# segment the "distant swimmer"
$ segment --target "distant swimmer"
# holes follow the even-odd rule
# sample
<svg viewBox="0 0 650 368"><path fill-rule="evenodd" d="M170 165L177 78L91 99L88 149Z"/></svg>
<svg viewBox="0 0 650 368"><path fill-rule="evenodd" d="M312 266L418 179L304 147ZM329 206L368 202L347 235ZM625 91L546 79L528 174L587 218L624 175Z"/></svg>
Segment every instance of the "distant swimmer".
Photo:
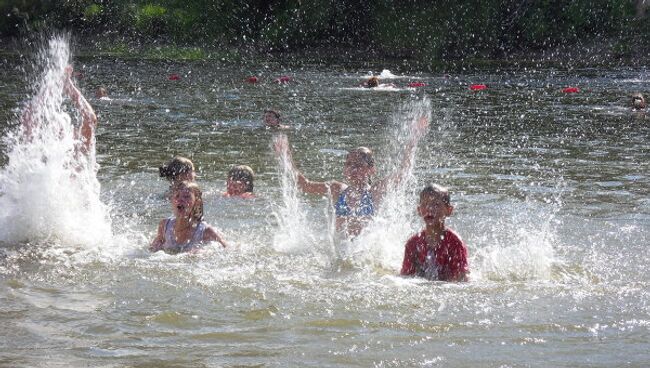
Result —
<svg viewBox="0 0 650 368"><path fill-rule="evenodd" d="M254 187L254 171L249 166L243 165L236 165L229 170L226 185L227 189L223 196L226 197L233 197L247 199L255 198L253 191Z"/></svg>
<svg viewBox="0 0 650 368"><path fill-rule="evenodd" d="M380 83L380 80L378 76L372 76L367 80L359 86L366 88L395 88L395 85L391 83L384 84Z"/></svg>
<svg viewBox="0 0 650 368"><path fill-rule="evenodd" d="M393 174L381 180L371 180L376 171L373 152L368 147L359 147L350 151L347 155L343 170L345 182L333 180L322 182L308 180L296 167L293 162L288 140L285 135L279 135L275 137L274 148L278 156L287 155L289 169L295 175L299 189L305 193L331 197L334 202L337 230L343 232L352 237L359 235L365 226L374 216L381 201L389 186L399 184L405 177L412 163L411 156L418 142L425 133L428 126L428 121L427 117L420 117L413 128L413 133L406 145L400 164Z"/></svg>
<svg viewBox="0 0 650 368"><path fill-rule="evenodd" d="M265 110L263 116L264 127L275 130L282 129L287 129L290 127L282 124L282 119L280 113L275 110Z"/></svg>
<svg viewBox="0 0 650 368"><path fill-rule="evenodd" d="M362 84L363 87L370 88L374 88L379 86L379 77L375 76L372 76Z"/></svg>
<svg viewBox="0 0 650 368"><path fill-rule="evenodd" d="M198 185L193 182L177 182L172 188L170 202L174 216L160 221L156 236L149 248L153 253L161 250L171 254L196 251L205 243L216 241L226 248L227 244L220 233L214 228L205 222L203 218L203 206L202 193Z"/></svg>
<svg viewBox="0 0 650 368"><path fill-rule="evenodd" d="M641 110L646 108L646 102L644 96L640 93L634 93L632 96L632 106L634 110Z"/></svg>
<svg viewBox="0 0 650 368"><path fill-rule="evenodd" d="M449 191L445 188L434 184L429 184L420 192L417 212L424 221L425 227L422 232L411 237L405 245L405 252L401 271L401 275L422 277L430 280L451 281L466 281L469 273L467 247L460 237L452 230L445 226L445 219L453 213L453 207L451 203Z"/></svg>
<svg viewBox="0 0 650 368"><path fill-rule="evenodd" d="M108 99L108 93L105 87L98 87L95 91L95 97L98 99Z"/></svg>

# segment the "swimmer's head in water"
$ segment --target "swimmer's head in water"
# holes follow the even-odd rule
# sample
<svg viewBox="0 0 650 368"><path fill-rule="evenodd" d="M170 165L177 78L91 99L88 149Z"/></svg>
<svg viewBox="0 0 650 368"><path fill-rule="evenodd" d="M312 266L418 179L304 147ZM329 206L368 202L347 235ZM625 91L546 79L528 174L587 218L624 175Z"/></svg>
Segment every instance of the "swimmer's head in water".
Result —
<svg viewBox="0 0 650 368"><path fill-rule="evenodd" d="M371 76L366 82L366 87L371 88L378 87L379 85L379 78L376 76Z"/></svg>
<svg viewBox="0 0 650 368"><path fill-rule="evenodd" d="M175 215L180 216L187 216L191 222L200 223L203 218L203 209L202 192L199 186L194 182L182 181L174 184L171 189L171 201Z"/></svg>
<svg viewBox="0 0 650 368"><path fill-rule="evenodd" d="M108 95L107 90L103 87L98 87L95 92L95 95L97 99L101 98L108 97Z"/></svg>
<svg viewBox="0 0 650 368"><path fill-rule="evenodd" d="M427 225L433 225L437 223L443 222L446 217L450 216L453 211L453 206L451 205L450 194L447 188L441 186L436 184L429 184L424 187L420 193L418 208L417 206L418 213L423 219Z"/></svg>
<svg viewBox="0 0 650 368"><path fill-rule="evenodd" d="M252 193L254 188L254 171L249 166L243 165L236 165L231 168L228 173L227 184L227 190L228 194L233 195L240 195L244 193Z"/></svg>
<svg viewBox="0 0 650 368"><path fill-rule="evenodd" d="M264 122L265 126L273 128L276 128L280 126L281 120L280 114L277 111L273 110L265 110L263 117Z"/></svg>
<svg viewBox="0 0 650 368"><path fill-rule="evenodd" d="M187 158L179 156L176 156L164 165L159 168L160 177L166 178L167 180L174 181L194 181L196 175L194 166L191 160Z"/></svg>
<svg viewBox="0 0 650 368"><path fill-rule="evenodd" d="M344 169L344 174L347 180L356 184L366 183L370 183L370 178L375 172L375 165L373 152L368 147L358 147L349 152L346 158Z"/></svg>
<svg viewBox="0 0 650 368"><path fill-rule="evenodd" d="M632 95L632 105L634 109L642 109L646 108L646 102L644 96L640 93L636 93Z"/></svg>

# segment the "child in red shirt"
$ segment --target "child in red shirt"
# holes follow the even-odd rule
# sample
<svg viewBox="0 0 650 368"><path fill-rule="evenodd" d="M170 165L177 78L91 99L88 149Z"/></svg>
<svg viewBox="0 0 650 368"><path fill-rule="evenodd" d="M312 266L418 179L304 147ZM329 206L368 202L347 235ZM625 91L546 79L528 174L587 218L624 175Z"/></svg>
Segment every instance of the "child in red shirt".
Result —
<svg viewBox="0 0 650 368"><path fill-rule="evenodd" d="M452 281L466 281L469 271L467 257L467 247L457 234L450 229L445 227L445 218L451 215L453 208L450 202L450 196L447 189L431 183L420 192L420 201L417 209L419 214L425 222L425 229L420 233L415 235L406 243L401 275L412 275L426 278L431 280Z"/></svg>

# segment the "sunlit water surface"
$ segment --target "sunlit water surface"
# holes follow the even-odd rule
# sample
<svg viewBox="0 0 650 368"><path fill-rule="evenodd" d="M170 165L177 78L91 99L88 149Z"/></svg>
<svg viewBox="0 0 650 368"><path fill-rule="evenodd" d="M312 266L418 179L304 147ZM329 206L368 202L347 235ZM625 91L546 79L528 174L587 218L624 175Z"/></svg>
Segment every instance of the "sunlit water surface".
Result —
<svg viewBox="0 0 650 368"><path fill-rule="evenodd" d="M625 107L631 91L648 91L650 76L645 70L574 70L538 69L498 70L445 76L404 71L390 65L360 68L264 64L242 67L217 63L167 63L105 59L74 60L75 69L84 73L79 83L98 113L97 158L102 207L93 207L96 216L70 216L69 205L88 209L88 204L54 203L44 210L30 202L53 184L23 173L19 196L4 192L2 232L12 236L0 245L0 366L182 367L261 366L587 367L646 366L650 361L649 237L650 221L650 119ZM363 144L374 149L380 175L387 174L404 141L400 139L411 109L427 107L427 95L434 121L418 149L414 174L402 192L392 196L374 224L355 243L343 242L331 233L331 203L325 198L296 195L270 148L273 133L262 128L261 113L270 107L283 113L297 165L312 179L341 179L346 150ZM469 245L471 282L457 284L398 277L405 240L423 225L415 213L416 190L429 181L450 187L455 210L448 222ZM209 222L219 228L234 246L225 250L210 246L200 253L174 256L146 251L159 221L172 213L165 198L167 183L158 178L157 167L176 153L190 157L197 164ZM2 60L0 99L4 137L13 131L17 106L28 97L30 80L23 73L24 60ZM248 164L256 171L255 200L222 199L227 169L233 164ZM390 68L396 88L373 90L356 88L371 69L376 74ZM95 87L106 86L111 100L92 99ZM2 164L7 166L11 142L4 140ZM469 92L471 83L487 83L486 91ZM403 88L410 80L426 82L427 87ZM280 74L293 78L287 85L273 82ZM578 94L560 93L568 85L582 88ZM259 75L261 82L255 85L244 82L249 75ZM111 230L97 223L97 218L105 218ZM55 221L62 212L66 215L63 226ZM174 72L181 80L168 80Z"/></svg>

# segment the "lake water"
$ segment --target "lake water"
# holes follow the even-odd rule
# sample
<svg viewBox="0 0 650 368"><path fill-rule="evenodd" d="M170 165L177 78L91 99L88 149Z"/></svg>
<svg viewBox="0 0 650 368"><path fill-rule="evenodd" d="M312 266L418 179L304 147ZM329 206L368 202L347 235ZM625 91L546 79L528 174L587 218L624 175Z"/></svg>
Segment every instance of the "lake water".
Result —
<svg viewBox="0 0 650 368"><path fill-rule="evenodd" d="M76 70L84 73L78 83L98 113L97 174L76 181L56 167L56 148L71 142L45 142L40 149L48 158L16 152L16 143L6 138L1 147L0 198L0 367L267 367L284 366L335 367L644 367L650 365L650 236L650 118L627 108L630 93L650 90L650 73L644 69L592 69L518 68L443 75L404 70L392 65L361 67L265 63L237 65L215 62L157 62L106 58L72 59ZM430 130L419 146L412 177L398 193L390 196L373 224L354 242L343 241L333 234L329 199L294 193L270 147L273 134L261 126L262 111L271 108L282 112L297 166L311 179L341 179L346 150L362 145L373 148L380 176L388 174L404 143L400 138L414 110L430 107L433 119ZM416 192L428 181L450 187L455 211L447 223L468 243L471 274L468 283L445 283L398 277L406 239L423 226L415 211ZM197 254L171 255L147 252L158 222L172 213L164 195L169 185L158 177L157 167L176 154L191 157L198 169L208 219L234 246L224 250L212 245ZM41 74L25 78L25 60L9 59L1 62L0 89L2 136L9 137L15 125L15 112ZM232 164L247 164L256 171L255 200L223 199L226 172ZM396 77L382 79L398 87L376 90L357 88L371 71L378 75L385 67ZM112 100L93 99L94 89L105 85ZM471 92L470 84L486 83L487 90ZM580 93L561 93L566 86L579 86ZM273 81L283 74L292 77L285 85ZM257 85L245 82L251 74L261 78ZM426 87L404 88L413 81L424 82Z"/></svg>

